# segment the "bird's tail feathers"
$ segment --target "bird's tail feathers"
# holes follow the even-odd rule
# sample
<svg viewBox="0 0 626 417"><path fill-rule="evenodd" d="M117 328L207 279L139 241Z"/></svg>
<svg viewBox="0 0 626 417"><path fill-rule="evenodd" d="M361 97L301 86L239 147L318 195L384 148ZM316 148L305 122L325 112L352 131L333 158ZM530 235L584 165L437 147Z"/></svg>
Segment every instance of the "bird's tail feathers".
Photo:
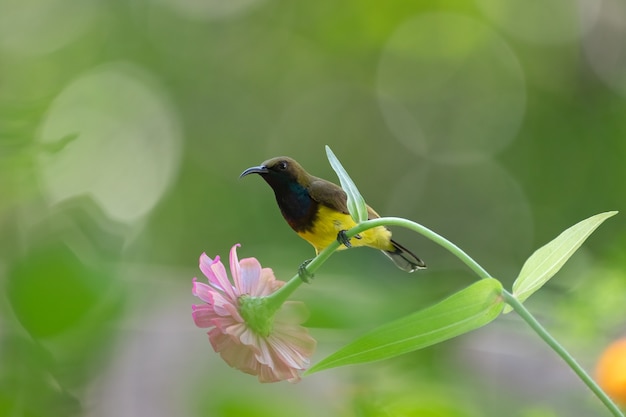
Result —
<svg viewBox="0 0 626 417"><path fill-rule="evenodd" d="M382 251L385 255L391 259L399 268L407 272L413 272L419 269L426 269L426 264L422 260L407 249L393 240L390 241L394 249L388 251L386 250Z"/></svg>

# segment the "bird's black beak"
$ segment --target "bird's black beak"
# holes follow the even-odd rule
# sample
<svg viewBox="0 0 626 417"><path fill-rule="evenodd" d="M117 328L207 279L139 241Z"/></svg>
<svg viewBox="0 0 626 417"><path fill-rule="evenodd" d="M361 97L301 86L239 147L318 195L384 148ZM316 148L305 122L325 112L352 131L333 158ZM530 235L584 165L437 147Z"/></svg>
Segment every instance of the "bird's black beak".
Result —
<svg viewBox="0 0 626 417"><path fill-rule="evenodd" d="M262 165L260 166L250 167L241 173L240 178L241 178L250 174L267 174L269 171L266 166Z"/></svg>

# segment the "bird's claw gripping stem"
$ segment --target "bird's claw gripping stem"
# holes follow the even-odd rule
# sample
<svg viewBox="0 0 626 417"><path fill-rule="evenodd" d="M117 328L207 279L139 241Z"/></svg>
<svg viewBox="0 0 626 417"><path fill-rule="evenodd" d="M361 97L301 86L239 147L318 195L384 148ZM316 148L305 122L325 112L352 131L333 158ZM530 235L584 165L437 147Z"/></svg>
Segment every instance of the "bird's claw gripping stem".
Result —
<svg viewBox="0 0 626 417"><path fill-rule="evenodd" d="M344 230L340 230L337 235L337 241L341 244L345 245L347 248L351 248L352 246L351 242L346 233L348 231Z"/></svg>
<svg viewBox="0 0 626 417"><path fill-rule="evenodd" d="M350 238L348 238L346 234L347 230L340 230L337 235L337 241L341 244L345 245L348 249L352 247L351 241L350 243ZM354 238L359 239L363 238L358 234L354 236Z"/></svg>
<svg viewBox="0 0 626 417"><path fill-rule="evenodd" d="M298 268L298 274L301 280L305 283L309 283L310 281L314 276L314 274L313 274L306 269L307 265L312 261L312 259L308 259L303 262Z"/></svg>

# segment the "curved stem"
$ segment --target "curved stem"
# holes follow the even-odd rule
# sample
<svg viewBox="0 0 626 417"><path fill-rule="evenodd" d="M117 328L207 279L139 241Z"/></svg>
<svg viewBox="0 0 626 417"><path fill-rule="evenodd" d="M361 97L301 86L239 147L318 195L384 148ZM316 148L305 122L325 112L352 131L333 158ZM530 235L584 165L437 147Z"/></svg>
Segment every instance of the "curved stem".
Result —
<svg viewBox="0 0 626 417"><path fill-rule="evenodd" d="M287 299L303 282L299 273L297 273L279 289L268 297L268 306L277 310ZM321 252L306 265L306 269L309 273L313 274L339 247L339 241L334 241Z"/></svg>
<svg viewBox="0 0 626 417"><path fill-rule="evenodd" d="M406 228L414 231L429 239L449 251L464 263L481 278L491 278L490 274L472 258L456 245L440 235L422 225L412 221L403 218L391 217L384 217L366 221L359 224L347 232L348 237L352 237L357 234L371 228L379 226L397 226Z"/></svg>

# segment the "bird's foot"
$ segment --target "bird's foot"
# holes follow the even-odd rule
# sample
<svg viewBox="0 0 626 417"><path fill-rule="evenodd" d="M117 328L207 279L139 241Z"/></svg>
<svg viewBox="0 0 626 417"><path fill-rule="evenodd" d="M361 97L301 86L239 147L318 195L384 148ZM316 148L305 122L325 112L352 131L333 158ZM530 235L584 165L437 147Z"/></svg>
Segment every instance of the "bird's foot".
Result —
<svg viewBox="0 0 626 417"><path fill-rule="evenodd" d="M351 241L350 243L350 238L348 238L347 233L346 235L347 230L340 230L337 235L337 241L341 244L345 245L348 249L352 247ZM357 235L354 236L354 238L359 239L361 239L361 236L357 234Z"/></svg>
<svg viewBox="0 0 626 417"><path fill-rule="evenodd" d="M303 262L298 268L298 274L301 280L305 283L309 283L310 281L314 276L314 274L313 274L306 269L307 265L314 259L308 259Z"/></svg>

